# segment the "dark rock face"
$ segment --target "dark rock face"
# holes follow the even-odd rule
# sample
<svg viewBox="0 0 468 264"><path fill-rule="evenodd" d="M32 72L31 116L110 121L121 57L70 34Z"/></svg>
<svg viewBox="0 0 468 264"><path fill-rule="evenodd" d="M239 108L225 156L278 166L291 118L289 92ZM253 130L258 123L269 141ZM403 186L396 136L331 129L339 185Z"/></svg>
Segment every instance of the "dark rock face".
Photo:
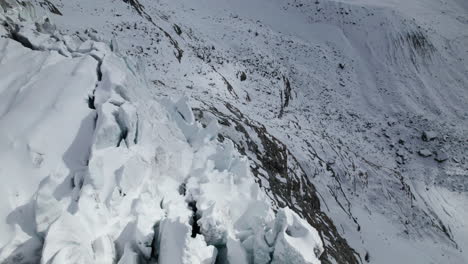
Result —
<svg viewBox="0 0 468 264"><path fill-rule="evenodd" d="M245 81L247 78L247 76L245 72L242 72L239 74L239 78L241 81Z"/></svg>

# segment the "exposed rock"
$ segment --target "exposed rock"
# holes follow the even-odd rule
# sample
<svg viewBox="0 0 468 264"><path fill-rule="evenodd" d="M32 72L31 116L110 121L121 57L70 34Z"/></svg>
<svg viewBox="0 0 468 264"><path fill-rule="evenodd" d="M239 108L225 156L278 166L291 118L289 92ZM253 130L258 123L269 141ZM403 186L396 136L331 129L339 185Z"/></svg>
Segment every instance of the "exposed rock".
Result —
<svg viewBox="0 0 468 264"><path fill-rule="evenodd" d="M403 157L399 156L396 158L396 162L401 165L402 164L406 163L405 162L405 159Z"/></svg>
<svg viewBox="0 0 468 264"><path fill-rule="evenodd" d="M247 77L245 72L241 72L239 75L239 77L241 81L245 81Z"/></svg>
<svg viewBox="0 0 468 264"><path fill-rule="evenodd" d="M388 118L387 122L388 126L391 126L396 125L394 124L398 121L393 118Z"/></svg>
<svg viewBox="0 0 468 264"><path fill-rule="evenodd" d="M406 160L406 158L404 154L402 149L398 149L396 152L396 162L399 164L404 164Z"/></svg>
<svg viewBox="0 0 468 264"><path fill-rule="evenodd" d="M437 139L437 133L433 131L424 131L422 135L422 139L425 141L430 141L435 139L436 137Z"/></svg>
<svg viewBox="0 0 468 264"><path fill-rule="evenodd" d="M426 149L422 149L420 150L419 150L418 154L423 157L428 157L432 155L432 152L430 150Z"/></svg>
<svg viewBox="0 0 468 264"><path fill-rule="evenodd" d="M436 156L434 159L439 162L443 162L447 160L449 158L448 154L444 151L437 151Z"/></svg>
<svg viewBox="0 0 468 264"><path fill-rule="evenodd" d="M182 31L180 27L176 24L173 25L174 31L178 34L176 35L181 35L182 33Z"/></svg>
<svg viewBox="0 0 468 264"><path fill-rule="evenodd" d="M402 157L404 157L404 154L402 150L400 149L399 148L396 152L396 155Z"/></svg>

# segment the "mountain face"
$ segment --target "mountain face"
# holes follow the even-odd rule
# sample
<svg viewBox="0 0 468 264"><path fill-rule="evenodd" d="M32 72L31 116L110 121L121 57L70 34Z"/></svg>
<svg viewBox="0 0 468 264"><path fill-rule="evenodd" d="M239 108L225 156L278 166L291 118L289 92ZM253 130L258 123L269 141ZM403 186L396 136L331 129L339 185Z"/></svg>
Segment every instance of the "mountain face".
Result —
<svg viewBox="0 0 468 264"><path fill-rule="evenodd" d="M119 0L83 1L40 0L28 1L0 0L0 180L0 263L468 263L468 147L468 5L462 0L369 1L365 0L235 0Z"/></svg>

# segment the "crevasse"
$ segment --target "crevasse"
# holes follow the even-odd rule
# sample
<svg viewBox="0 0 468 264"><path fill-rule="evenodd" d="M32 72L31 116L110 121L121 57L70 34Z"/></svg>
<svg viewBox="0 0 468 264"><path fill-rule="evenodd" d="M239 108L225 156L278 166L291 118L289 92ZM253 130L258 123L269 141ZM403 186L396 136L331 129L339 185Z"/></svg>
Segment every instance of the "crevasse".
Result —
<svg viewBox="0 0 468 264"><path fill-rule="evenodd" d="M143 71L137 64L117 54L114 43L112 50L106 43L60 34L47 18L37 18L31 6L19 4L11 0L2 0L0 12L1 29L0 50L1 135L0 178L5 184L1 190L11 196L0 204L1 230L0 263L19 263L38 262L46 264L65 263L301 263L321 263L318 259L324 249L318 232L289 208L280 209L275 213L269 200L255 182L246 158L240 155L230 140L218 141L216 121L204 127L195 120L187 98L176 100L156 98L146 84ZM23 119L19 125L11 120Z"/></svg>

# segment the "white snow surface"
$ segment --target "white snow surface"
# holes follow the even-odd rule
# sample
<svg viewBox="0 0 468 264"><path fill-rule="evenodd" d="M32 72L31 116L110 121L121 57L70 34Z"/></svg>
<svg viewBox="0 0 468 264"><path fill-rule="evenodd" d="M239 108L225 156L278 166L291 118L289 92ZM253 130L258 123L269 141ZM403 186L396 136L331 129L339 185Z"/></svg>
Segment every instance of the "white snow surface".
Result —
<svg viewBox="0 0 468 264"><path fill-rule="evenodd" d="M33 51L10 39L2 38L0 68L0 139L1 219L0 254L7 264L35 262L42 252L50 255L67 245L59 257L78 250L73 239L89 246L79 248L80 256L90 256L120 263L135 263L165 258L171 261L212 261L214 253L219 263L269 263L274 250L303 246L292 239L276 240L275 226L283 216L275 218L271 208L290 207L316 228L323 242L322 263L468 263L468 162L467 155L468 115L468 6L465 0L193 0L76 0L30 0L34 4L10 9L13 0L1 0L0 20L11 19L18 25L16 40L28 39ZM80 224L66 222L70 215L91 228L60 238L59 234ZM190 202L196 202L200 234L191 239L192 213ZM299 261L311 259L317 240L297 259L294 250L286 251ZM179 243L176 255L162 255L156 249ZM94 93L96 110L88 108L86 100ZM314 238L314 231L301 233L301 242ZM178 234L162 244L168 230ZM7 36L12 31L0 25L0 35ZM56 238L43 243L49 229ZM423 158L418 151L427 150L431 155ZM84 208L93 208L92 215L84 215ZM35 25L22 20L40 20ZM248 156L248 163L237 151ZM256 188L252 176L262 189Z"/></svg>
<svg viewBox="0 0 468 264"><path fill-rule="evenodd" d="M0 39L0 186L0 263L41 263L45 264L86 263L153 263L182 264L197 263L210 264L221 258L233 263L251 263L259 254L266 255L265 262L280 261L292 255L292 263L321 263L318 259L323 250L321 239L316 230L289 209L281 209L275 218L270 200L255 182L247 158L239 154L231 141L218 142L216 120L204 128L195 119L185 97L175 101L153 95L141 67L130 59L115 53L115 48L101 42L60 34L48 19L36 16L31 5L22 5L10 0L2 2L0 21L7 23ZM243 242L257 238L261 239L271 232L278 234L275 243L256 249Z"/></svg>

